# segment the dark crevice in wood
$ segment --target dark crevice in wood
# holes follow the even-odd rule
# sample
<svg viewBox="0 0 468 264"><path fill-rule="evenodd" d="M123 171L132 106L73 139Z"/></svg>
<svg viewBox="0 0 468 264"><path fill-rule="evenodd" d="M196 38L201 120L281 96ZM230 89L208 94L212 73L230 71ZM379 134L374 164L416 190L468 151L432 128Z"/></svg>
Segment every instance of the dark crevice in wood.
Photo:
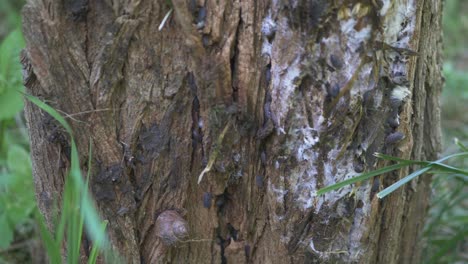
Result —
<svg viewBox="0 0 468 264"><path fill-rule="evenodd" d="M191 91L191 96L193 97L192 102L192 107L191 111L192 123L191 131L192 141L192 151L190 161L190 171L192 171L194 167L194 162L196 155L198 147L199 145L201 150L202 160L206 159L205 158L205 153L204 149L203 138L202 121L200 117L200 102L198 98L198 87L197 87L194 74L189 72L187 78L188 85Z"/></svg>
<svg viewBox="0 0 468 264"><path fill-rule="evenodd" d="M239 33L243 26L243 22L240 13L241 15L241 8L239 8L239 21L235 30L235 34L233 42L233 46L231 50L230 67L231 80L232 94L232 102L236 104L239 100L238 95L239 89L247 89L247 87L240 87L238 86L236 81L237 77L237 72L236 72L238 65L239 47L238 49L239 43ZM246 109L248 107L246 106L237 106L242 109Z"/></svg>

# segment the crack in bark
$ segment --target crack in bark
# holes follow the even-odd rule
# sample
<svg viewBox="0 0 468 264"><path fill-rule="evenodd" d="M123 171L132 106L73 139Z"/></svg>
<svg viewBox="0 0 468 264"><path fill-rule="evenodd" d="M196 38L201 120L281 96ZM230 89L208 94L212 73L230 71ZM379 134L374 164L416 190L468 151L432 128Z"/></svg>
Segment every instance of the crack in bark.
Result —
<svg viewBox="0 0 468 264"><path fill-rule="evenodd" d="M201 150L202 160L206 160L205 155L203 140L203 134L202 125L203 121L200 118L200 103L198 99L198 87L197 87L194 74L190 72L187 77L187 81L193 97L191 113L192 117L192 125L191 129L192 143L192 151L190 161L190 171L192 171L194 166L194 162L198 145L200 144Z"/></svg>
<svg viewBox="0 0 468 264"><path fill-rule="evenodd" d="M231 50L230 69L231 78L232 98L233 103L238 103L238 96L239 89L246 89L246 87L238 87L236 79L237 78L236 73L236 69L239 53L238 47L239 43L239 33L242 26L241 10L243 8L239 8L239 20L236 27L235 34L233 42L234 43ZM240 109L245 109L243 108L247 106L239 106Z"/></svg>

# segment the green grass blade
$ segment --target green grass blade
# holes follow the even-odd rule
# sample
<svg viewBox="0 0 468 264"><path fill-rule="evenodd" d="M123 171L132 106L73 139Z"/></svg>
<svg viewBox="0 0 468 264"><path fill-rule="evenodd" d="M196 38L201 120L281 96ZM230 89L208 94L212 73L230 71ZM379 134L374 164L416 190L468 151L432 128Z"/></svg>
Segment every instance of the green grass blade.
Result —
<svg viewBox="0 0 468 264"><path fill-rule="evenodd" d="M71 128L63 117L54 109L34 96L28 94L24 94L25 97L30 101L53 117L63 126L70 135L73 135L72 130Z"/></svg>
<svg viewBox="0 0 468 264"><path fill-rule="evenodd" d="M88 261L89 264L95 264L97 259L98 253L99 253L98 250L99 250L101 245L100 246L100 241L95 241L92 247L92 248ZM103 221L103 223L101 225L101 232L104 233L107 225L108 221Z"/></svg>
<svg viewBox="0 0 468 264"><path fill-rule="evenodd" d="M405 163L403 164L396 164L382 168L377 170L362 174L356 177L328 186L321 189L317 191L317 195L322 195L326 193L343 187L354 183L366 180L373 177L399 169L407 166L409 165Z"/></svg>
<svg viewBox="0 0 468 264"><path fill-rule="evenodd" d="M466 227L462 232L458 232L457 235L453 236L453 238L448 241L443 241L441 248L431 259L434 263L438 263L439 260L449 252L456 249L456 245L458 245L460 241L465 240L468 235L468 230Z"/></svg>
<svg viewBox="0 0 468 264"><path fill-rule="evenodd" d="M431 162L430 165L432 165L440 170L444 171L445 172L453 173L457 173L468 176L468 171L463 170L452 166L437 162Z"/></svg>
<svg viewBox="0 0 468 264"><path fill-rule="evenodd" d="M69 215L65 210L65 209L62 204L62 208L59 221L57 226L56 228L56 232L55 241L58 241L59 243L64 239L65 231L66 224L68 220L68 215ZM68 198L66 194L67 193L64 193L63 200L63 204L64 204L68 203ZM64 189L70 188L67 186L71 183L68 181L67 181L66 180ZM56 204L56 208L58 209L58 207Z"/></svg>
<svg viewBox="0 0 468 264"><path fill-rule="evenodd" d="M79 252L81 244L82 228L81 224L82 224L84 218L81 216L80 212L79 207L83 206L82 201L80 194L83 193L86 188L81 187L82 183L81 172L79 165L79 161L77 149L75 141L72 138L71 151L71 167L70 174L73 179L73 187L66 191L72 191L73 202L70 204L71 208L70 209L71 217L69 225L69 234L67 234L69 237L69 263L73 264L77 264L79 259Z"/></svg>
<svg viewBox="0 0 468 264"><path fill-rule="evenodd" d="M88 165L87 163L88 168L86 178L85 187L83 191L81 192L83 193L81 197L80 198L80 205L81 203L80 210L80 216L78 226L78 242L79 240L81 245L84 223L84 219L83 215L85 215L85 214L82 209L85 203L84 196L85 198L88 194L89 180L91 172L92 154L92 140L90 139L89 149L88 158ZM79 247L77 248L78 252L79 252Z"/></svg>
<svg viewBox="0 0 468 264"><path fill-rule="evenodd" d="M409 165L427 165L428 162L420 161L416 161L403 159L387 155L380 153L375 153L374 156L383 159L393 161L401 163L405 163Z"/></svg>
<svg viewBox="0 0 468 264"><path fill-rule="evenodd" d="M455 153L444 157L436 161L432 162L433 163L440 163L446 160L457 157L461 157L468 156L468 152L462 152L458 153Z"/></svg>
<svg viewBox="0 0 468 264"><path fill-rule="evenodd" d="M427 166L414 172L400 180L393 184L388 187L382 191L377 194L377 197L381 199L383 198L397 189L408 182L420 175L430 170L431 168L431 166Z"/></svg>
<svg viewBox="0 0 468 264"><path fill-rule="evenodd" d="M63 117L54 109L37 98L31 95L25 94L26 99L27 99L52 116L65 128L70 135L71 139L71 167L69 175L72 177L74 189L76 193L83 193L86 187L81 175L80 164L76 144L73 137L72 129ZM85 227L90 236L93 241L98 241L101 245L107 249L108 240L104 232L101 232L100 225L100 218L95 208L92 199L86 192L81 200L80 205L86 223ZM69 231L76 230L72 232L78 233L78 229L74 229L79 225L77 225ZM72 241L77 241L77 237Z"/></svg>
<svg viewBox="0 0 468 264"><path fill-rule="evenodd" d="M456 145L458 145L460 149L464 152L468 152L468 147L467 147L460 142L456 137L454 140L454 141Z"/></svg>
<svg viewBox="0 0 468 264"><path fill-rule="evenodd" d="M43 244L47 252L49 259L50 263L60 263L63 261L61 260L60 243L55 242L52 235L49 231L45 223L45 220L42 215L37 209L35 213L35 214L39 229L40 234L42 238Z"/></svg>
<svg viewBox="0 0 468 264"><path fill-rule="evenodd" d="M396 162L405 163L412 165L417 165L426 166L432 164L438 164L442 166L448 166L444 164L441 162L452 158L459 157L468 156L468 152L462 152L460 153L456 153L442 158L436 161L429 162L427 161L416 161L403 159L387 155L380 153L375 153L374 156L387 160L396 161Z"/></svg>

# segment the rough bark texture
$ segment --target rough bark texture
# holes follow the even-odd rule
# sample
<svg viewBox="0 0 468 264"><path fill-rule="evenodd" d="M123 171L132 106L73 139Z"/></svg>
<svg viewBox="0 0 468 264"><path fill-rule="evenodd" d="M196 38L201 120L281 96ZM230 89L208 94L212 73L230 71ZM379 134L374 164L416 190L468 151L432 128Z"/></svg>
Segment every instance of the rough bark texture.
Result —
<svg viewBox="0 0 468 264"><path fill-rule="evenodd" d="M442 82L440 72L441 0L362 0L233 1L223 0L125 0L72 1L30 0L24 9L24 29L27 45L23 58L26 90L66 114L73 127L83 162L91 137L94 144L92 190L102 217L109 220L109 234L115 248L132 263L418 263L420 234L427 208L430 178L425 175L383 200L376 198L375 193L407 173L402 171L319 197L314 194L319 188L385 165L373 156L375 151L412 159L434 159L439 147L439 95ZM69 159L69 139L51 118L27 102L25 111L30 130L35 183L40 209L50 222L54 198L59 200ZM170 246L161 234L158 218L164 212L165 216L177 213L188 223L189 237ZM157 27L171 8L173 12L159 32ZM211 169L196 184L203 169L212 164Z"/></svg>

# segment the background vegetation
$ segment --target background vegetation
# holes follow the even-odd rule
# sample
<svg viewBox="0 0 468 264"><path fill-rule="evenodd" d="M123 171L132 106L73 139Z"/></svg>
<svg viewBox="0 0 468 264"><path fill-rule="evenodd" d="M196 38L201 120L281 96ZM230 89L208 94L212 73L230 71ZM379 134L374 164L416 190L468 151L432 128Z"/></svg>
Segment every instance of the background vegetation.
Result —
<svg viewBox="0 0 468 264"><path fill-rule="evenodd" d="M29 154L28 137L22 112L23 99L19 91L23 91L19 53L24 46L24 42L20 28L21 22L19 10L25 1L13 0L0 0L0 263L28 263L35 262L45 254L39 236L39 226L35 217L36 206ZM444 157L459 150L452 139L457 136L466 146L468 133L468 45L468 1L458 0L446 0L444 24L445 59L444 70L446 81L442 99L443 104L442 121L444 136ZM424 263L468 263L468 179L454 175L434 175L432 204L425 230L425 258ZM468 160L453 160L452 165L463 168L468 168Z"/></svg>

